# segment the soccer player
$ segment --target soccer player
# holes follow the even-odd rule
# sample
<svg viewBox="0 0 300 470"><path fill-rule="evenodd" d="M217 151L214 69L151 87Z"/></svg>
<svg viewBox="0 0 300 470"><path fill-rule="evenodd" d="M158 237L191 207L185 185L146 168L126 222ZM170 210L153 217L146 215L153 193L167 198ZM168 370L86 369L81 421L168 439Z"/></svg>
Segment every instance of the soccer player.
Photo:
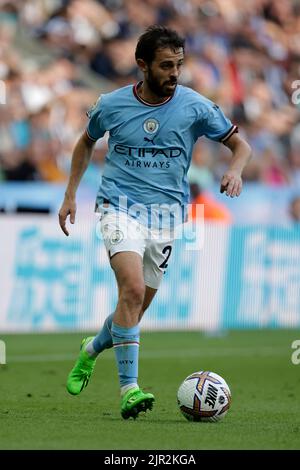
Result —
<svg viewBox="0 0 300 470"><path fill-rule="evenodd" d="M121 392L121 414L124 419L131 417L136 418L140 412L151 409L155 399L152 393L144 393L138 384L139 322L156 294L172 250L173 236L172 228L186 220L186 210L189 199L189 187L187 178L193 147L198 138L204 135L227 146L232 152L231 162L221 181L221 191L232 197L240 195L242 188L241 174L252 153L249 146L237 133L238 129L223 113L219 106L193 90L177 84L184 60L184 40L174 31L162 26L151 26L139 38L135 52L136 62L143 75L143 80L134 85L126 86L101 96L88 114L89 120L88 126L78 141L73 152L71 170L64 200L59 213L59 222L62 230L68 236L66 221L69 215L71 224L75 224L76 202L76 191L91 157L95 142L108 131L109 135L108 148L101 184L97 195L96 209L100 214L101 228L111 267L114 272L118 288L118 301L115 311L107 317L102 329L96 336L83 339L79 356L67 379L67 391L74 395L79 394L88 383L98 355L107 348L114 347Z"/></svg>

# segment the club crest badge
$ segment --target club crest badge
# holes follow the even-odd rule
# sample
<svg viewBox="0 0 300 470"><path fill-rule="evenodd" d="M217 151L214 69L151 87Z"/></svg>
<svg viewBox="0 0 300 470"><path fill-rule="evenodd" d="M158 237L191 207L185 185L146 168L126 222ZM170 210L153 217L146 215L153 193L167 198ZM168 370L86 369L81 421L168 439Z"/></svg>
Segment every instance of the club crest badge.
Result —
<svg viewBox="0 0 300 470"><path fill-rule="evenodd" d="M110 239L110 243L114 245L119 243L124 239L124 235L122 231L120 230L116 230L111 234Z"/></svg>
<svg viewBox="0 0 300 470"><path fill-rule="evenodd" d="M148 133L149 134L153 134L158 131L159 126L159 122L154 118L149 118L144 122L143 127L144 131Z"/></svg>

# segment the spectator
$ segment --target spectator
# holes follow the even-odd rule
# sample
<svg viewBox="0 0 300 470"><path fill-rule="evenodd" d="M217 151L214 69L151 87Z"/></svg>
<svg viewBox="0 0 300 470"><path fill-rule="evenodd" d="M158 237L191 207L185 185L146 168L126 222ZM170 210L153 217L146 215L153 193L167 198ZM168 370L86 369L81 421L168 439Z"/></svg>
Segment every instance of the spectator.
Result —
<svg viewBox="0 0 300 470"><path fill-rule="evenodd" d="M0 1L0 80L5 81L7 90L7 100L5 116L0 112L0 163L2 178L19 176L24 173L15 172L19 165L32 169L23 177L60 181L68 167L73 144L85 124L85 112L103 90L89 90L80 83L78 67L85 67L87 77L91 71L112 81L111 88L131 83L139 79L134 59L134 45L139 34L148 24L157 22L173 27L187 37L187 47L182 82L219 104L234 122L253 149L253 158L244 175L244 181L257 181L269 186L282 187L289 184L296 188L300 183L299 146L300 106L292 98L299 75L300 44L299 40L300 8L298 2L291 0L254 0L250 3L239 0L187 0L183 2L176 0L120 0L116 1L104 0L58 0L52 2L25 0L21 2L17 0ZM200 148L195 148L193 171L207 187L218 179L228 158L226 151L202 142ZM34 55L30 61L24 58L22 47L13 40L20 25L33 39L43 43L44 50L56 55L53 63L43 67L36 64ZM48 112L48 155L58 171L45 172L29 153L41 144L40 136L32 128L38 126L35 116L45 119L44 109ZM96 164L101 167L105 146L98 151Z"/></svg>
<svg viewBox="0 0 300 470"><path fill-rule="evenodd" d="M226 224L230 224L232 221L232 217L229 211L225 205L215 200L212 194L207 191L203 191L201 187L196 183L190 183L191 200L189 218L192 220L196 220L199 215L204 217L204 221L218 222ZM204 215L202 211L198 211L197 212L197 205L203 205Z"/></svg>

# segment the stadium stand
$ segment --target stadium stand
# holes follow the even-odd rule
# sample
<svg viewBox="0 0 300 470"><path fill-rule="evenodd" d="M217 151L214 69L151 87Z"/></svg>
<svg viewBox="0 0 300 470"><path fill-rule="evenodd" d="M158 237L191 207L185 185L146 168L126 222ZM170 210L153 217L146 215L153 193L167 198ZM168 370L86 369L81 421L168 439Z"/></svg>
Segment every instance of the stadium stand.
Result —
<svg viewBox="0 0 300 470"><path fill-rule="evenodd" d="M136 81L139 77L134 58L134 46L139 35L149 24L160 23L173 27L186 37L186 63L180 82L193 88L218 103L236 124L253 148L253 157L244 174L244 181L262 184L264 188L289 188L294 193L300 185L300 121L298 91L300 44L298 37L300 18L299 2L274 0L253 0L249 2L238 0L189 0L182 2L175 0L85 0L58 0L50 2L45 0L0 1L0 81L5 84L5 104L0 99L0 177L3 182L45 182L53 184L64 183L69 169L72 149L75 141L87 123L85 113L100 93ZM195 151L193 171L202 187L212 188L218 181L231 154L225 147L203 139ZM100 176L106 150L106 142L104 138L97 144L92 167L86 177L87 183L96 184L95 170Z"/></svg>

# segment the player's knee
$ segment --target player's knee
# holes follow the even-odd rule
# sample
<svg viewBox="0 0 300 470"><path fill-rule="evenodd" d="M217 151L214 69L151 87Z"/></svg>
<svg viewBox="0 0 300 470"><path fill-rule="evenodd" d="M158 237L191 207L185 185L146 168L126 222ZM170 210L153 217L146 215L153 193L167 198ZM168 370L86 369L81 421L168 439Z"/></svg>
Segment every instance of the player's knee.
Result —
<svg viewBox="0 0 300 470"><path fill-rule="evenodd" d="M121 299L129 305L136 306L142 306L144 301L145 291L145 284L139 281L133 281L135 282L128 283L121 291Z"/></svg>

